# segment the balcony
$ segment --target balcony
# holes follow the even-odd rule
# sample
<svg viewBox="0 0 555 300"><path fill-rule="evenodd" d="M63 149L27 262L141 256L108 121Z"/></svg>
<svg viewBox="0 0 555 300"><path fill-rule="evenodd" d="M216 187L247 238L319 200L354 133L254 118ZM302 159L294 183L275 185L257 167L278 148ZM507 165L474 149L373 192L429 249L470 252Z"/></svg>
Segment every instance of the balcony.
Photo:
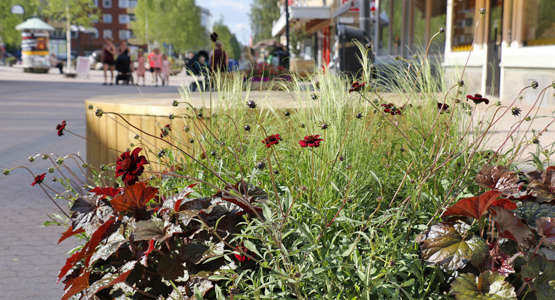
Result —
<svg viewBox="0 0 555 300"><path fill-rule="evenodd" d="M322 23L327 23L331 21L332 15L332 7L326 3L332 1L320 0L289 0L289 21L304 23L306 25L306 29L308 33L317 31ZM280 35L284 32L286 23L286 18L284 1L282 0L281 2L281 14L278 20L275 21L272 30L272 36L276 36Z"/></svg>

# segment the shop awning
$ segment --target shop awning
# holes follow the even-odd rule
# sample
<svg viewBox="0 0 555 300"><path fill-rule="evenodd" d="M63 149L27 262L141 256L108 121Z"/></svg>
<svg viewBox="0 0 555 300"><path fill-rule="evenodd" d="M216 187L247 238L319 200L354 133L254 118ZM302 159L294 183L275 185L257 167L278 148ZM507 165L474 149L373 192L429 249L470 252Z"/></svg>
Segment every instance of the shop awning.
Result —
<svg viewBox="0 0 555 300"><path fill-rule="evenodd" d="M54 27L46 23L40 19L38 18L31 18L20 24L19 24L14 28L17 30L39 30L54 31L55 29Z"/></svg>
<svg viewBox="0 0 555 300"><path fill-rule="evenodd" d="M289 6L289 22L298 20L304 22L319 21L317 22L325 21L329 21L332 17L331 7L327 6L306 7L296 6ZM274 24L272 28L272 36L277 36L283 33L285 29L286 23L286 15L284 11L280 17Z"/></svg>

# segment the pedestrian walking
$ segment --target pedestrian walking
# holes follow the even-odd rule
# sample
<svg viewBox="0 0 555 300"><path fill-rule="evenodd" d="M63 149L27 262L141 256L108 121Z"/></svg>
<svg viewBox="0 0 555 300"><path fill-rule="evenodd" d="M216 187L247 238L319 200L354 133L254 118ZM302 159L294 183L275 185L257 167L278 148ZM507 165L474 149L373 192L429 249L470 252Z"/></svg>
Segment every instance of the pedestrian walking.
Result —
<svg viewBox="0 0 555 300"><path fill-rule="evenodd" d="M107 85L107 70L109 69L111 74L110 85L113 85L115 60L116 50L111 37L106 37L105 39L105 43L103 46L103 53L102 60L103 64L104 76L105 81L103 85Z"/></svg>
<svg viewBox="0 0 555 300"><path fill-rule="evenodd" d="M50 62L51 66L59 69L61 75L62 73L63 75L63 66L62 62L57 60L56 56L53 52L50 57Z"/></svg>
<svg viewBox="0 0 555 300"><path fill-rule="evenodd" d="M152 58L153 64L154 75L155 87L158 87L158 79L159 77L161 78L163 84L163 80L161 72L162 64L162 54L161 56L159 47L154 49L154 54Z"/></svg>
<svg viewBox="0 0 555 300"><path fill-rule="evenodd" d="M145 64L145 60L143 52L144 51L140 49L138 52L138 56L137 60L138 66L136 70L137 76L137 85L139 85L139 78L142 77L143 79L143 88L145 85L145 71L146 73Z"/></svg>
<svg viewBox="0 0 555 300"><path fill-rule="evenodd" d="M155 74L154 71L154 61L153 59L155 54L154 49L148 54L147 58L149 62L149 70L151 74L151 83L154 83Z"/></svg>
<svg viewBox="0 0 555 300"><path fill-rule="evenodd" d="M170 66L170 63L168 59L166 54L163 54L162 59L162 85L168 85L169 87Z"/></svg>
<svg viewBox="0 0 555 300"><path fill-rule="evenodd" d="M229 63L229 59L227 54L223 49L224 44L220 41L215 42L215 50L211 53L209 62L212 63L212 68L214 72L227 72Z"/></svg>

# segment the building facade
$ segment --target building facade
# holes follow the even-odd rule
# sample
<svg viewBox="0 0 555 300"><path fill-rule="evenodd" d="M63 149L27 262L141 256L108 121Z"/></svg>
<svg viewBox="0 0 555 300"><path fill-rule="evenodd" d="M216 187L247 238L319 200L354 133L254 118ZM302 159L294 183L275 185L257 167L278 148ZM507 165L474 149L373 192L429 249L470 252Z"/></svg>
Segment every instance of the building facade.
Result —
<svg viewBox="0 0 555 300"><path fill-rule="evenodd" d="M536 80L541 86L548 86L555 78L555 4L555 0L375 0L370 2L370 7L373 25L370 36L374 46L376 64L391 64L396 62L396 57L411 58L414 54L421 53L430 44L430 60L445 66L447 85L457 83L466 64L464 79L470 92L498 96L503 100L516 98L521 89ZM358 0L288 0L290 5L289 11L291 28L295 30L297 24L304 24L309 37L303 44L311 46L304 53L305 58L312 58L321 65L329 64L329 50L333 47L336 24L345 24L358 28L359 11ZM273 35L284 40L285 12L274 22ZM524 94L525 99L536 99L539 90L527 90ZM480 8L485 8L487 12L484 16L480 15ZM439 33L440 28L446 29L444 34ZM283 8L285 2L280 0L279 4Z"/></svg>

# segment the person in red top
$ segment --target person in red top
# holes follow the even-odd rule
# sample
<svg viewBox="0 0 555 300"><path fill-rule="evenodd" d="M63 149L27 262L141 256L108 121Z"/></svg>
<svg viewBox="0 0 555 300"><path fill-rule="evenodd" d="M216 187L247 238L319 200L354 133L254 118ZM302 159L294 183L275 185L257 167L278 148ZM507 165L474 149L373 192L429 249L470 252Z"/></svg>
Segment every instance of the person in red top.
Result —
<svg viewBox="0 0 555 300"><path fill-rule="evenodd" d="M102 57L104 73L105 83L102 85L107 85L107 71L109 67L111 74L111 78L110 85L112 85L113 80L114 76L113 74L115 63L116 48L112 42L112 38L110 37L106 37L105 40L106 44L103 45L103 53Z"/></svg>
<svg viewBox="0 0 555 300"><path fill-rule="evenodd" d="M162 54L161 56L159 47L154 49L154 54L151 61L153 62L153 66L155 81L156 84L155 87L158 87L158 78L159 76L163 84L163 78L161 73L162 65Z"/></svg>
<svg viewBox="0 0 555 300"><path fill-rule="evenodd" d="M154 63L153 58L155 54L154 49L148 54L147 58L149 62L149 70L151 74L151 82L154 82L155 75L154 72Z"/></svg>

